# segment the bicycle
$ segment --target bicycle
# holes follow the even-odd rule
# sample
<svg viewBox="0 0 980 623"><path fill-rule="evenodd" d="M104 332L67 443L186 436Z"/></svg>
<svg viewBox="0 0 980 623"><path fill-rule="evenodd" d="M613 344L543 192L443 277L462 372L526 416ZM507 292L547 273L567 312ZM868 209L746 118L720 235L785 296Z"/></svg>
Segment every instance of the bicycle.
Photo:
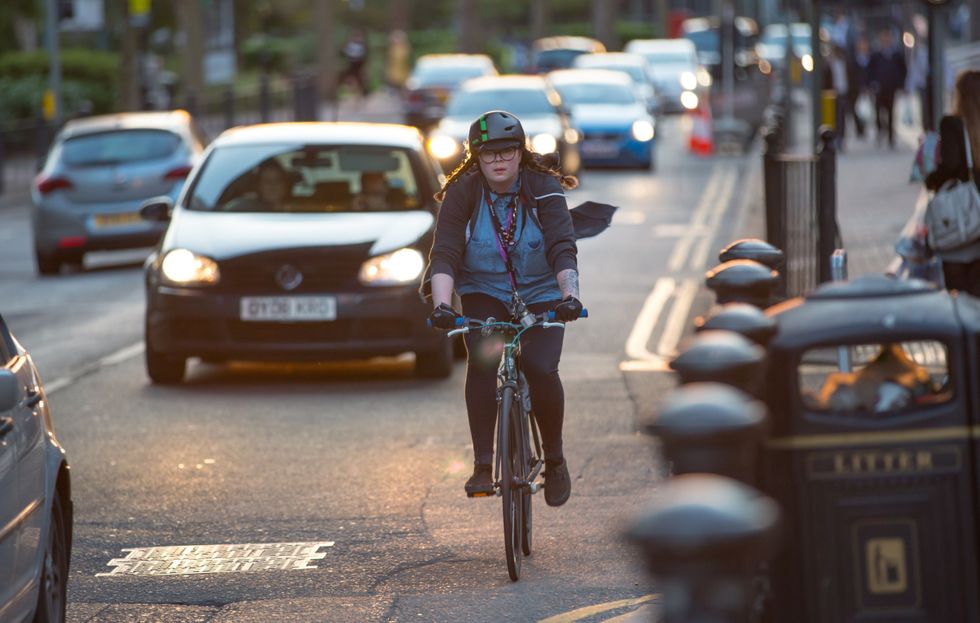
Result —
<svg viewBox="0 0 980 623"><path fill-rule="evenodd" d="M554 313L549 311L547 315L524 314L520 323L506 322L490 318L485 321L460 317L455 320L459 328L449 331L447 337L468 333L472 329L479 329L485 337L499 332L507 336L498 371L497 401L498 405L497 434L494 473L494 495L502 497L505 550L508 572L512 582L520 578L522 556L530 556L532 524L531 496L541 490L542 484L537 480L544 465L540 433L532 409L528 385L520 366L520 337L528 330L535 327L552 328L565 328L565 323L553 322ZM587 311L583 309L580 317L587 317Z"/></svg>

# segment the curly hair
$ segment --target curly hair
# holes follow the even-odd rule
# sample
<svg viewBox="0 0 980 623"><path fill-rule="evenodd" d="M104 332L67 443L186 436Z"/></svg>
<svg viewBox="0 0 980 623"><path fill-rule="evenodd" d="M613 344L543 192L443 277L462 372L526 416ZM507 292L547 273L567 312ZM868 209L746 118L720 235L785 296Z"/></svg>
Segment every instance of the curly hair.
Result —
<svg viewBox="0 0 980 623"><path fill-rule="evenodd" d="M956 78L952 109L952 113L960 117L969 135L972 148L974 167L980 167L980 71L974 70L964 70Z"/></svg>
<svg viewBox="0 0 980 623"><path fill-rule="evenodd" d="M525 147L521 152L521 167L530 170L550 175L559 181L563 189L575 189L578 185L578 180L575 176L562 174L558 168L545 161L545 157L529 150ZM466 159L450 173L442 187L433 197L438 201L443 201L448 187L456 182L461 178L473 172L479 172L479 162L473 153L467 153Z"/></svg>

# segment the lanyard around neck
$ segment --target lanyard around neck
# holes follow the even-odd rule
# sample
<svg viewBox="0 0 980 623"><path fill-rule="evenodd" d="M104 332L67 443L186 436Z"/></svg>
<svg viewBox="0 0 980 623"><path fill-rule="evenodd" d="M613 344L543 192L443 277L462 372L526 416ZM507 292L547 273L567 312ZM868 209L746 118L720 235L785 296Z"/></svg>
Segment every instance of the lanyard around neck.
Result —
<svg viewBox="0 0 980 623"><path fill-rule="evenodd" d="M517 281L510 254L510 248L516 234L517 222L516 204L518 193L509 193L511 197L505 210L510 216L508 227L511 239L507 241L504 235L504 228L493 205L490 188L485 184L484 195L494 228L495 235L501 255L509 275L514 293L517 294Z"/></svg>

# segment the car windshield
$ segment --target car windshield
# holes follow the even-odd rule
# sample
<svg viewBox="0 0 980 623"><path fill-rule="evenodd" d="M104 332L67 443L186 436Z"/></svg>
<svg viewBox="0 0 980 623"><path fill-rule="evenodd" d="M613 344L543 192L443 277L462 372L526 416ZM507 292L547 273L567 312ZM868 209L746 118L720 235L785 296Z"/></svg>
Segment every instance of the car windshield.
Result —
<svg viewBox="0 0 980 623"><path fill-rule="evenodd" d="M693 63L691 53L686 51L648 51L641 54L650 62L654 64L658 63L663 64L689 64Z"/></svg>
<svg viewBox="0 0 980 623"><path fill-rule="evenodd" d="M617 105L628 105L636 103L636 98L632 89L624 85L604 83L577 83L573 84L556 85L556 89L559 93L563 101L570 105L606 104Z"/></svg>
<svg viewBox="0 0 980 623"><path fill-rule="evenodd" d="M138 130L120 130L87 134L67 139L61 147L61 159L66 165L78 167L108 165L166 158L172 156L180 144L180 137L166 130L140 129Z"/></svg>
<svg viewBox="0 0 980 623"><path fill-rule="evenodd" d="M570 49L554 49L537 52L535 56L535 65L539 70L565 68L571 67L576 57L582 55L585 51Z"/></svg>
<svg viewBox="0 0 980 623"><path fill-rule="evenodd" d="M471 91L465 91L457 92L450 102L447 108L447 115L474 118L489 110L497 109L505 105L507 110L519 117L523 115L555 114L555 107L549 100L545 91L537 89L502 89Z"/></svg>
<svg viewBox="0 0 980 623"><path fill-rule="evenodd" d="M636 83L644 83L646 80L642 67L634 65L616 64L609 64L589 63L581 65L582 67L592 69L601 69L621 72L627 74Z"/></svg>
<svg viewBox="0 0 980 623"><path fill-rule="evenodd" d="M420 86L437 85L456 85L470 78L482 76L486 74L486 70L482 67L476 66L429 66L425 67L417 68L413 77L418 82Z"/></svg>
<svg viewBox="0 0 980 623"><path fill-rule="evenodd" d="M419 188L408 149L376 146L278 145L263 144L220 147L213 151L195 180L186 207L191 210L229 212L285 212L289 213L406 211L420 209Z"/></svg>

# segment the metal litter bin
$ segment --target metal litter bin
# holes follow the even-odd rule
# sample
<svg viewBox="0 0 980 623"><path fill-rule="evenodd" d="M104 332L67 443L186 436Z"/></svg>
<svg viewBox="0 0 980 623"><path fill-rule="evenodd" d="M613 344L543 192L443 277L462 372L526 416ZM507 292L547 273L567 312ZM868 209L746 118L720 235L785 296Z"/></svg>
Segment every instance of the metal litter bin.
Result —
<svg viewBox="0 0 980 623"><path fill-rule="evenodd" d="M978 401L977 338L965 339L964 314L980 320L980 308L975 301L960 300L925 283L870 276L851 281L826 283L804 299L794 299L769 310L780 330L770 343L766 398L771 416L771 433L764 459L764 489L778 501L784 513L785 546L774 563L775 620L809 623L934 621L978 621L977 502L973 472L976 454L971 438Z"/></svg>

